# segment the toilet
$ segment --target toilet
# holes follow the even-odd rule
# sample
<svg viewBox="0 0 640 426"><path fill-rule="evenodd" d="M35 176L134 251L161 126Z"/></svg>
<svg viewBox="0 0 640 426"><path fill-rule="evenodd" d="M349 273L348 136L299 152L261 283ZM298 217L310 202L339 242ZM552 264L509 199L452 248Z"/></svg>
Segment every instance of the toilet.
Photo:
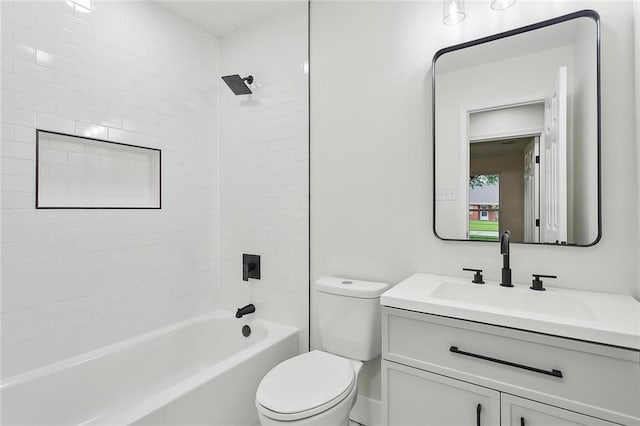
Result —
<svg viewBox="0 0 640 426"><path fill-rule="evenodd" d="M256 393L256 405L261 425L314 426L348 426L350 412L356 400L358 375L363 362L377 357L381 352L381 324L380 295L390 286L384 283L352 280L333 277L322 277L316 283L317 304L320 336L323 350L315 350L286 360L275 367L261 380Z"/></svg>

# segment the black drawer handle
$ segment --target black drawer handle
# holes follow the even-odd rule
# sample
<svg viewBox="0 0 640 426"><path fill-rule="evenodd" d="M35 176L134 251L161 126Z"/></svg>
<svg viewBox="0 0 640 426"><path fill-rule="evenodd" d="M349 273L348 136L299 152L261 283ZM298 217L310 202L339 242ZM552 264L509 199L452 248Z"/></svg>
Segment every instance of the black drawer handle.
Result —
<svg viewBox="0 0 640 426"><path fill-rule="evenodd" d="M561 378L564 376L560 370L553 369L550 371L537 368L494 358L486 356L463 351L459 350L457 346L451 346L449 351L458 354L468 356L488 361L510 366L527 370L555 377Z"/></svg>
<svg viewBox="0 0 640 426"><path fill-rule="evenodd" d="M481 412L482 408L481 404L477 404L476 411L476 422L477 426L481 426Z"/></svg>

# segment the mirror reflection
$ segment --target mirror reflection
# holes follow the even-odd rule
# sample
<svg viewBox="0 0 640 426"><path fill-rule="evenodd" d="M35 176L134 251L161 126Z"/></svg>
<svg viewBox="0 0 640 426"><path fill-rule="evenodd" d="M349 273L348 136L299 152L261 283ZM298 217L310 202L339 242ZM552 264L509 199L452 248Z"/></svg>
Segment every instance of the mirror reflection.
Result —
<svg viewBox="0 0 640 426"><path fill-rule="evenodd" d="M582 11L522 29L441 50L434 59L434 168L435 178L434 229L439 238L460 240L497 241L501 232L508 229L514 242L572 245L592 245L600 238L599 169L598 17L594 11Z"/></svg>

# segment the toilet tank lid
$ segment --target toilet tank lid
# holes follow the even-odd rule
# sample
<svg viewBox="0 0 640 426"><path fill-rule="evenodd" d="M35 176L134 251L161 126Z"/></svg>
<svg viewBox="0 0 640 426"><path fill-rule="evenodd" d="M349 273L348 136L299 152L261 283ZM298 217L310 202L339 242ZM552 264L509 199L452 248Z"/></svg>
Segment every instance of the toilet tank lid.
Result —
<svg viewBox="0 0 640 426"><path fill-rule="evenodd" d="M368 299L379 298L381 294L387 290L390 286L389 284L380 282L366 281L327 276L319 278L316 282L316 290L320 292L345 296L359 298L364 298Z"/></svg>

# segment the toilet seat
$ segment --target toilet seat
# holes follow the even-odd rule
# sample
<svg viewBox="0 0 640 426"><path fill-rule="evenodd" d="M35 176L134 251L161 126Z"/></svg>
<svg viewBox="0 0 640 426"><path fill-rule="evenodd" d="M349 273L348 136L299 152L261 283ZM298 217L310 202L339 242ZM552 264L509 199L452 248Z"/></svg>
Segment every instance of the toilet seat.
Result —
<svg viewBox="0 0 640 426"><path fill-rule="evenodd" d="M343 401L356 386L356 374L352 362L347 359L321 351L313 351L289 359L281 363L269 372L262 380L257 391L256 398L257 408L267 417L278 420L291 421L306 418L328 410Z"/></svg>
<svg viewBox="0 0 640 426"><path fill-rule="evenodd" d="M312 409L295 413L282 413L271 410L258 403L258 410L265 416L275 420L286 421L293 421L308 418L326 411L334 407L344 400L353 390L353 385L350 388L338 397L324 404Z"/></svg>

